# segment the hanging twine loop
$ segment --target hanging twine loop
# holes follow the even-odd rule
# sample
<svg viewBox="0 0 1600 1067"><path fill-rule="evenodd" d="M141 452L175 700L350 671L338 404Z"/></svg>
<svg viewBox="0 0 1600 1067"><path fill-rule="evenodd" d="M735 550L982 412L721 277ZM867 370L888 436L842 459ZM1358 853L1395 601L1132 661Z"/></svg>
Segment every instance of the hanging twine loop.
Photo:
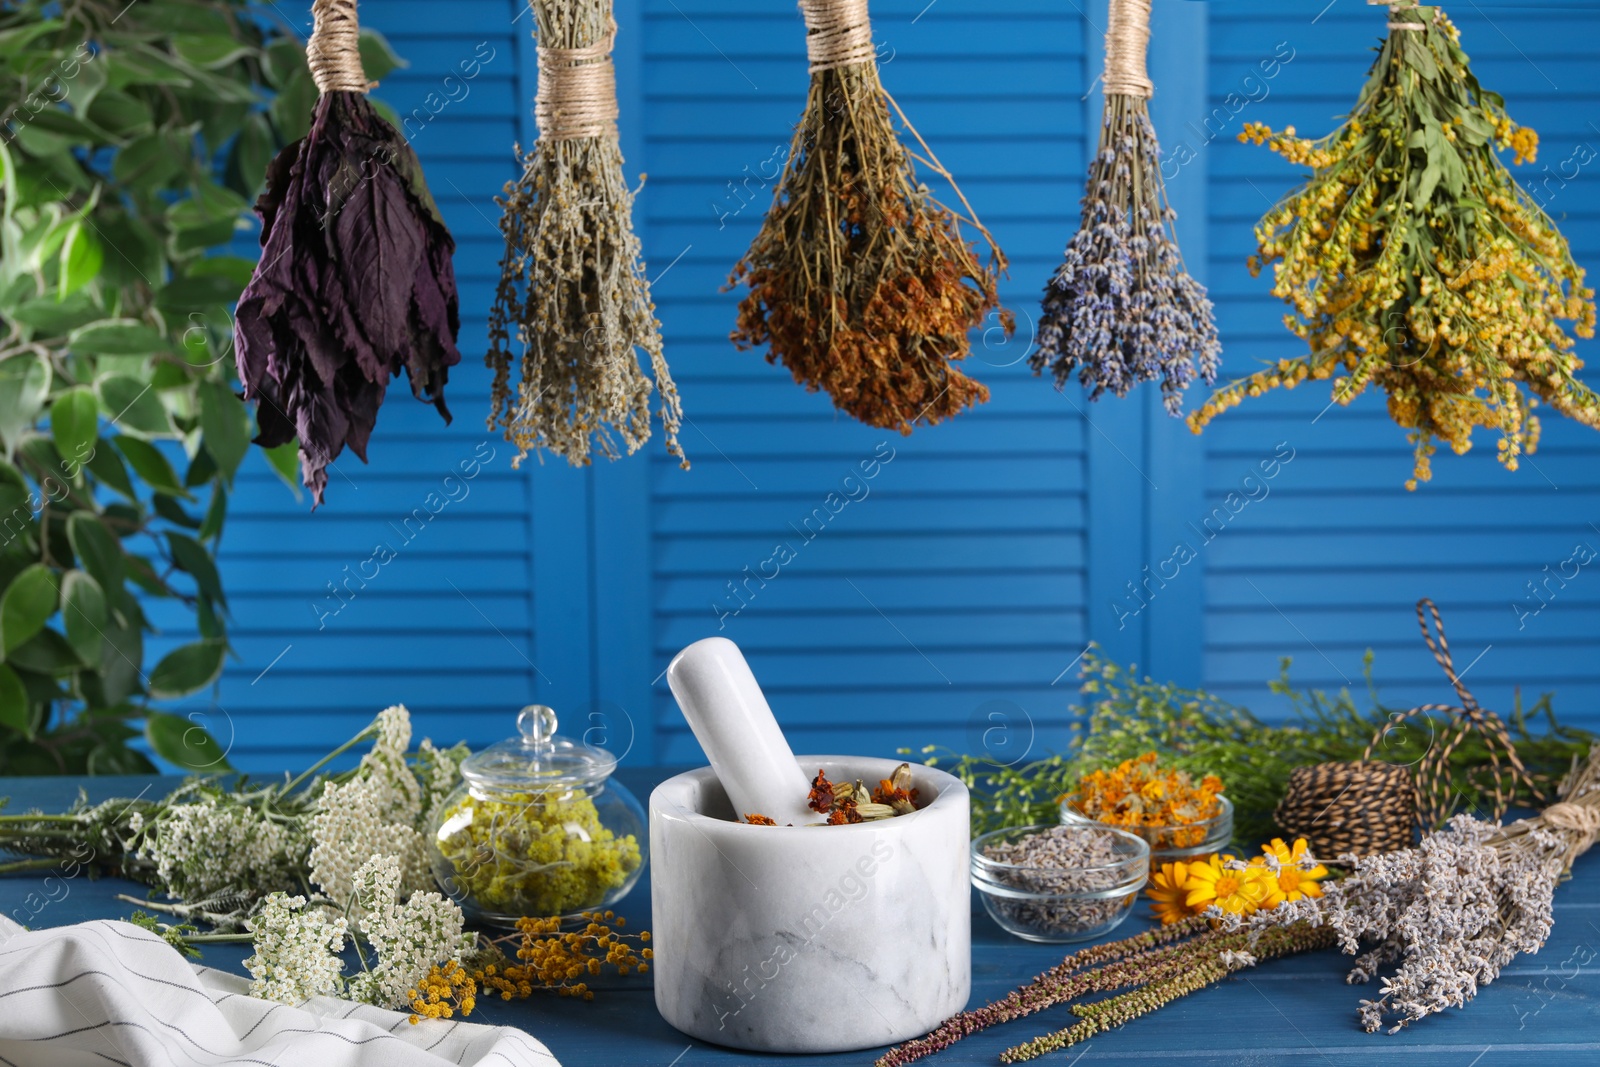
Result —
<svg viewBox="0 0 1600 1067"><path fill-rule="evenodd" d="M306 47L307 62L314 82L320 94L338 91L365 93L377 84L368 80L363 70L359 48L359 29L356 0L314 0L313 7L314 28Z"/></svg>
<svg viewBox="0 0 1600 1067"><path fill-rule="evenodd" d="M1397 18L1400 12L1414 10L1421 6L1414 0L1368 0L1369 5L1388 6L1390 10L1390 17L1386 27L1392 31L1397 30L1416 31L1428 29L1426 21L1401 21Z"/></svg>
<svg viewBox="0 0 1600 1067"><path fill-rule="evenodd" d="M1543 799L1518 754L1504 722L1495 713L1481 707L1456 673L1439 612L1432 600L1423 597L1416 605L1417 620L1425 643L1461 700L1461 705L1426 704L1392 714L1371 739L1360 761L1331 763L1299 768L1291 774L1288 790L1274 815L1285 833L1306 837L1314 853L1330 860L1347 851L1359 856L1410 846L1414 826L1427 830L1439 825L1452 810L1451 758L1465 740L1476 737L1487 751L1493 792L1493 818L1501 818L1520 786L1532 797ZM1425 753L1410 766L1373 760L1374 751L1391 732L1413 718L1428 719L1437 712L1451 716L1447 725L1430 736ZM1586 807L1567 817L1584 820L1600 835L1600 812Z"/></svg>
<svg viewBox="0 0 1600 1067"><path fill-rule="evenodd" d="M1105 64L1103 80L1104 93L1149 98L1153 96L1153 84L1147 74L1146 56L1150 34L1150 0L1110 0L1108 27L1105 37Z"/></svg>
<svg viewBox="0 0 1600 1067"><path fill-rule="evenodd" d="M875 60L876 50L872 37L867 0L800 0L799 6L808 30L806 41L811 74Z"/></svg>
<svg viewBox="0 0 1600 1067"><path fill-rule="evenodd" d="M618 137L616 121L619 113L612 53L617 27L613 19L605 36L588 46L568 48L537 47L538 81L534 113L542 141L549 142Z"/></svg>

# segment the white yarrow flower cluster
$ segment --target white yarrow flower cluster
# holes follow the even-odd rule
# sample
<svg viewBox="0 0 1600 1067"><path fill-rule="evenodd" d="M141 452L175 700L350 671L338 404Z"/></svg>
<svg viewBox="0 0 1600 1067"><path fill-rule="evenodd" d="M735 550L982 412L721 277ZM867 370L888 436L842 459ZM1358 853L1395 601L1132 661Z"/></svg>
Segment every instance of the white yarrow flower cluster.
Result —
<svg viewBox="0 0 1600 1067"><path fill-rule="evenodd" d="M257 812L235 802L208 795L197 802L173 805L148 829L139 857L155 865L158 882L167 893L186 900L197 900L223 893L259 891L293 884L288 874L294 860L288 853L299 845L295 834L285 824L262 818Z"/></svg>
<svg viewBox="0 0 1600 1067"><path fill-rule="evenodd" d="M410 991L418 986L433 966L459 959L463 946L464 915L459 907L436 892L415 892L402 904L398 898L402 878L400 862L393 856L374 856L356 872L356 896L362 910L362 933L377 954L377 965L350 980L350 998L384 1007L403 1008L410 1003Z"/></svg>
<svg viewBox="0 0 1600 1067"><path fill-rule="evenodd" d="M299 895L291 897L281 892L268 895L257 915L246 924L255 935L255 954L243 961L253 978L250 995L295 1005L313 996L339 992L343 964L338 954L343 949L347 931L347 920L319 907L306 910L306 899Z"/></svg>
<svg viewBox="0 0 1600 1067"><path fill-rule="evenodd" d="M401 895L427 890L434 886L425 839L420 830L424 813L423 787L405 760L412 732L407 708L397 705L382 711L375 722L379 736L360 764L356 776L343 783L326 783L311 823L313 846L310 856L310 879L330 898L344 904L355 890L356 871L373 855L396 856L401 864ZM435 777L443 777L437 760L429 760ZM448 768L452 785L458 761ZM426 741L425 748L437 753Z"/></svg>

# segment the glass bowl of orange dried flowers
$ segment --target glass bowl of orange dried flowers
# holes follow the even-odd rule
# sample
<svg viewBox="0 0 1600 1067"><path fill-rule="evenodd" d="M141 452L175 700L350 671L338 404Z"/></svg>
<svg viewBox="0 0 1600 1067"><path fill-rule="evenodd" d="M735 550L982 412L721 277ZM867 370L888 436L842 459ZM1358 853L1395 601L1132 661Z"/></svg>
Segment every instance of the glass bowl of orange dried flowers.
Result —
<svg viewBox="0 0 1600 1067"><path fill-rule="evenodd" d="M1156 753L1149 752L1111 768L1099 769L1081 777L1077 790L1061 798L1060 819L1063 825L1107 825L1135 834L1150 843L1152 870L1162 863L1187 860L1215 853L1227 847L1233 835L1233 804L1223 793L1223 782L1213 774L1196 779L1186 771L1160 767Z"/></svg>

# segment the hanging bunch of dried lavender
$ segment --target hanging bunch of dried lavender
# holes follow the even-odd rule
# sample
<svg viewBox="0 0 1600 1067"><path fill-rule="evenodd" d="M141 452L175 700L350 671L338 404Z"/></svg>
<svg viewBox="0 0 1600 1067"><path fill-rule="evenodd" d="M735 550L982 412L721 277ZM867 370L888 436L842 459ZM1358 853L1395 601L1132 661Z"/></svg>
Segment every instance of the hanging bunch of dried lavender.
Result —
<svg viewBox="0 0 1600 1067"><path fill-rule="evenodd" d="M1075 374L1094 400L1108 390L1121 398L1139 381L1160 380L1166 412L1181 415L1182 395L1197 370L1208 384L1214 381L1221 355L1212 307L1203 287L1186 272L1171 226L1176 215L1167 201L1160 166L1160 151L1147 109L1152 86L1145 72L1150 0L1112 0L1106 37L1105 104L1098 149L1091 166L1079 229L1067 246L1065 260L1046 288L1031 367L1037 375L1049 367L1059 389Z"/></svg>
<svg viewBox="0 0 1600 1067"><path fill-rule="evenodd" d="M768 362L781 361L808 390L826 390L838 407L866 424L907 433L919 422L934 424L988 398L988 390L954 366L970 351L968 333L998 307L997 278L1006 260L958 190L967 221L981 234L990 251L990 266L983 267L960 234L957 214L938 202L916 176L914 159L955 184L881 85L865 0L800 0L806 24L811 78L807 102L763 227L730 278L730 285L748 284L731 337L741 349L768 344ZM923 152L912 152L897 136L890 107ZM1014 318L1001 310L1001 322L1009 337Z"/></svg>
<svg viewBox="0 0 1600 1067"><path fill-rule="evenodd" d="M258 444L271 448L299 438L303 482L321 504L329 466L348 444L362 461L391 377L406 371L414 396L432 403L449 422L443 394L450 366L457 364L458 300L452 261L454 243L423 180L419 161L403 137L375 111L365 94L370 86L361 68L355 0L314 0L315 29L307 45L307 59L320 94L307 137L285 148L268 168L266 189L255 207L263 222L261 259L238 304L235 319L236 363L246 399L257 399Z"/></svg>
<svg viewBox="0 0 1600 1067"><path fill-rule="evenodd" d="M1353 983L1368 982L1397 960L1396 972L1385 977L1379 999L1361 1001L1360 1020L1370 1033L1391 1022L1390 1034L1428 1015L1465 1004L1519 954L1539 951L1551 931L1553 889L1577 856L1593 845L1600 834L1600 752L1597 748L1560 789L1562 799L1534 818L1504 826L1458 814L1445 829L1426 835L1417 848L1362 858L1349 878L1328 887L1323 912L1347 954L1361 953L1347 979Z"/></svg>
<svg viewBox="0 0 1600 1067"><path fill-rule="evenodd" d="M485 361L494 371L490 428L499 427L519 450L518 462L530 450L547 449L576 466L588 465L593 447L608 459L618 458L617 435L629 455L650 438L652 388L659 389L667 451L689 466L676 437L682 416L678 395L665 361L638 240L631 223L633 197L624 180L616 123L618 113L611 48L616 29L610 0L529 0L537 26L539 77L535 113L541 135L526 157L521 180L506 185L501 226L506 242L497 294L489 319L490 349ZM513 331L523 348L520 384L514 394L510 385ZM636 348L647 353L655 382L640 369Z"/></svg>

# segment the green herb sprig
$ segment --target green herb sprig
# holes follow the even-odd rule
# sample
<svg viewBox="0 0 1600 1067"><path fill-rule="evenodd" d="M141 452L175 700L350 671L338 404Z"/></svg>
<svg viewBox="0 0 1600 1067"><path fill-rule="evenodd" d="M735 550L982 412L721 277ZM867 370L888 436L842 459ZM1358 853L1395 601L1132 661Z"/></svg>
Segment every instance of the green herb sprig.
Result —
<svg viewBox="0 0 1600 1067"><path fill-rule="evenodd" d="M1279 676L1267 683L1269 692L1288 701L1291 712L1280 722L1269 722L1208 692L1154 680L1091 651L1084 656L1081 673L1084 704L1072 706L1071 735L1063 751L1015 767L983 755L942 753L934 746L923 749L928 765L943 763L973 791L972 819L974 835L1009 826L1057 822L1059 798L1074 789L1083 775L1154 750L1161 754L1163 766L1197 775L1218 774L1233 805L1236 837L1245 841L1265 841L1276 834L1273 813L1294 767L1327 761L1358 759L1381 731L1373 757L1401 764L1414 763L1427 751L1439 724L1422 717L1395 726L1396 710L1380 702L1373 678L1373 655L1369 650L1362 661L1368 704L1362 708L1347 687L1333 693L1313 688L1297 688L1290 679L1291 658L1281 659ZM1555 717L1550 693L1525 708L1519 692L1507 725L1535 785L1547 794L1594 739L1590 732L1562 725ZM1449 776L1460 809L1489 804L1493 794L1485 747L1470 737L1452 753ZM1519 793L1512 803L1529 805L1536 799Z"/></svg>

